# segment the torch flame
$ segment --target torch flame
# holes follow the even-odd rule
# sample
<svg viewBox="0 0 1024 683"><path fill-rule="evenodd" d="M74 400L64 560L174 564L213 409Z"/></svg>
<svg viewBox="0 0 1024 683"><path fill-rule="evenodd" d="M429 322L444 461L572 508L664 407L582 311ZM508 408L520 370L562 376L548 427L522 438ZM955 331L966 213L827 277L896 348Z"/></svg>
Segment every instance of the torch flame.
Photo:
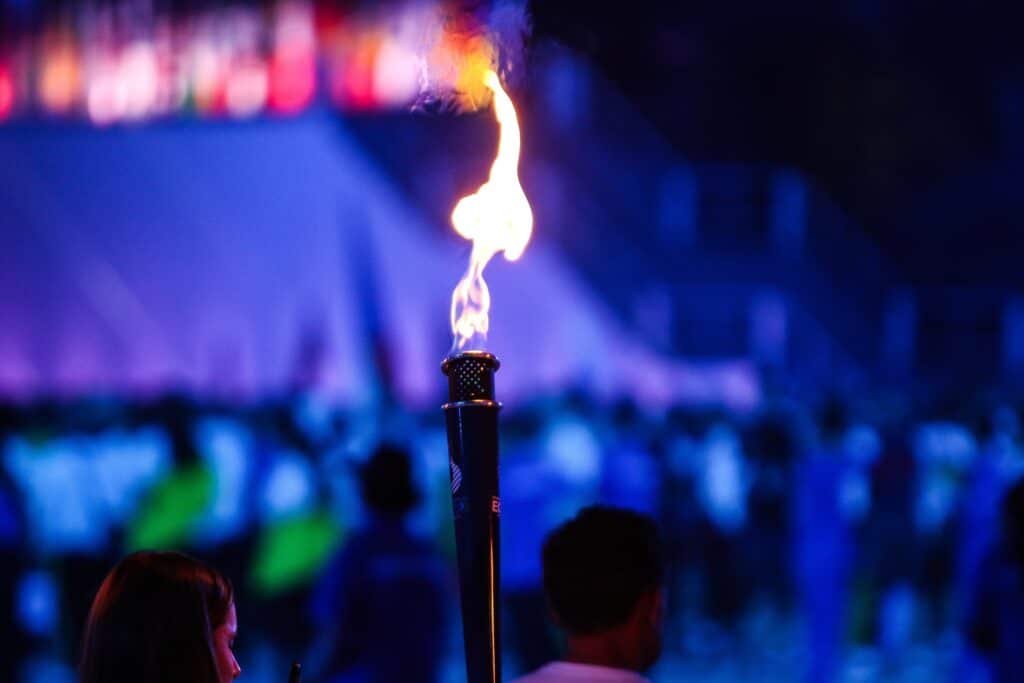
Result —
<svg viewBox="0 0 1024 683"><path fill-rule="evenodd" d="M514 106L501 85L498 75L492 70L486 70L483 82L493 94L494 109L500 130L498 151L488 179L475 193L462 198L456 205L451 216L452 224L459 234L473 242L469 268L453 292L450 315L455 350L462 351L474 343L481 343L485 340L489 325L490 292L483 276L485 266L495 254L503 250L506 260L515 261L520 257L528 244L532 231L533 220L532 211L518 179L518 164L520 152L520 133Z"/></svg>

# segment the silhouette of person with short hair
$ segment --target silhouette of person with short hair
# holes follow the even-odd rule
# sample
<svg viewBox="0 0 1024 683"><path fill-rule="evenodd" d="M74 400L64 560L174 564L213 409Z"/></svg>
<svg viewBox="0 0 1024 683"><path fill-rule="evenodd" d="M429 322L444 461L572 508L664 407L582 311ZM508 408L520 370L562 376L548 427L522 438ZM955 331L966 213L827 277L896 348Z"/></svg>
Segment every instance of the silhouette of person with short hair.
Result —
<svg viewBox="0 0 1024 683"><path fill-rule="evenodd" d="M418 502L420 495L414 486L408 453L397 445L381 444L360 471L362 494L370 522L347 542L342 550L332 559L313 595L312 615L320 631L319 644L330 648L323 670L325 681L365 681L369 683L436 682L446 631L446 570L437 552L429 543L413 536L405 527L405 518Z"/></svg>
<svg viewBox="0 0 1024 683"><path fill-rule="evenodd" d="M640 674L653 665L660 655L664 620L663 569L661 543L656 525L650 517L631 511L605 506L590 506L550 534L543 548L544 589L556 622L567 634L567 651L563 660L551 663L520 679L518 683L554 683L573 682L640 683L647 680Z"/></svg>

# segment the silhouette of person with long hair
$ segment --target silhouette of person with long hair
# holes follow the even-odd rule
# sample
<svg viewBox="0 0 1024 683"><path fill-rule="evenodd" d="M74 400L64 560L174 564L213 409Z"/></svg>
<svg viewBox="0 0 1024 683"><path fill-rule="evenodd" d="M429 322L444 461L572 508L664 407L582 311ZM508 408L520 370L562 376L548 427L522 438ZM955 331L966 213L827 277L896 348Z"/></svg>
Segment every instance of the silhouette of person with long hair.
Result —
<svg viewBox="0 0 1024 683"><path fill-rule="evenodd" d="M232 651L238 627L231 582L218 571L188 556L179 553L142 551L128 555L110 571L95 596L87 620L79 669L79 683L230 683L241 674L241 669Z"/></svg>

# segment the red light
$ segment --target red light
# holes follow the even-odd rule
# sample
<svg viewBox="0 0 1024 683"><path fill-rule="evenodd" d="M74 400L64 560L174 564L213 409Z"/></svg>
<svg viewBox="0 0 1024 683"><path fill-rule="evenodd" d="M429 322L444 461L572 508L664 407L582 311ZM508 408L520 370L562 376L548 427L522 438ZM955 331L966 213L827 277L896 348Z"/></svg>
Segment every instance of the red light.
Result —
<svg viewBox="0 0 1024 683"><path fill-rule="evenodd" d="M7 118L13 110L14 98L14 86L13 81L9 72L5 67L0 67L0 120Z"/></svg>
<svg viewBox="0 0 1024 683"><path fill-rule="evenodd" d="M343 109L362 110L374 109L376 102L374 83L374 73L376 46L364 40L352 50L330 63L328 68L329 92L333 104Z"/></svg>
<svg viewBox="0 0 1024 683"><path fill-rule="evenodd" d="M356 109L372 109L375 103L375 96L373 84L372 56L364 52L351 62L345 78L346 92L348 104Z"/></svg>
<svg viewBox="0 0 1024 683"><path fill-rule="evenodd" d="M342 9L329 3L317 3L314 7L314 28L317 41L322 44L330 42L331 37L341 31L346 17Z"/></svg>

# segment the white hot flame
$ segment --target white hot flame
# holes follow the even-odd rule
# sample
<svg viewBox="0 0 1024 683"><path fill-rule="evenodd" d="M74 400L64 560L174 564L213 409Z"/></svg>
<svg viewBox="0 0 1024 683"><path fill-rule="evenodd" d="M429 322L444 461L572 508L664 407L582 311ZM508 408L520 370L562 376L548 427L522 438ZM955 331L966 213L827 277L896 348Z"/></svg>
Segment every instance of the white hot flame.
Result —
<svg viewBox="0 0 1024 683"><path fill-rule="evenodd" d="M485 266L495 254L503 250L506 260L515 261L521 256L530 239L533 223L532 211L518 179L518 165L520 153L520 133L515 109L494 71L488 69L483 82L492 91L495 114L500 127L499 146L488 180L474 193L462 198L455 206L450 219L459 234L473 242L469 268L454 290L451 305L451 324L454 337L454 350L461 351L485 341L489 325L490 294L483 276Z"/></svg>

